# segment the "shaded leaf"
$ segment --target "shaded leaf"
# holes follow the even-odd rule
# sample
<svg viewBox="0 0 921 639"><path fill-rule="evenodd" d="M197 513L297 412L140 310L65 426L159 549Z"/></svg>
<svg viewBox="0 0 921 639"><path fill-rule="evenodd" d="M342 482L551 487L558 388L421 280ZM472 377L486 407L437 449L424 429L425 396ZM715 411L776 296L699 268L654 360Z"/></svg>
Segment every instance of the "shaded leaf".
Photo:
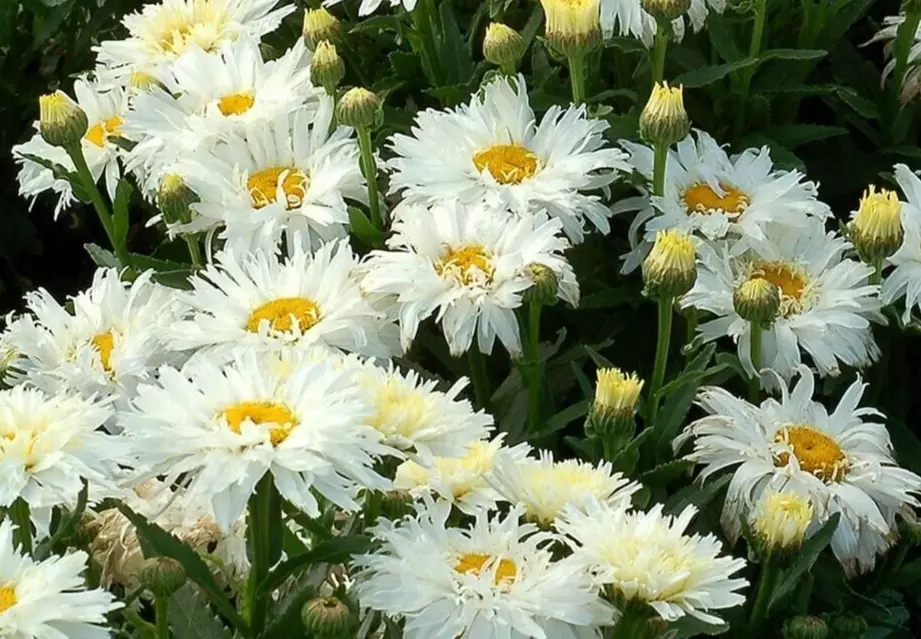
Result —
<svg viewBox="0 0 921 639"><path fill-rule="evenodd" d="M197 588L191 584L187 584L171 596L168 611L170 629L176 639L232 639L232 634L212 612L206 600L202 598Z"/></svg>
<svg viewBox="0 0 921 639"><path fill-rule="evenodd" d="M719 80L736 71L753 66L758 63L758 59L749 57L741 60L736 61L689 71L680 75L673 80L673 85L683 85L687 88L695 88L705 86Z"/></svg>

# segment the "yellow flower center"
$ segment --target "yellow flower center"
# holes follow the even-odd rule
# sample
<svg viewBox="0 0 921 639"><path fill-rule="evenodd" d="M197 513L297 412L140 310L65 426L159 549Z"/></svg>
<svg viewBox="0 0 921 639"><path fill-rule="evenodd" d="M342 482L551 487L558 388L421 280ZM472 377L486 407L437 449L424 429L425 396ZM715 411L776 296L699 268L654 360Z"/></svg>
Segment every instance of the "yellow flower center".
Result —
<svg viewBox="0 0 921 639"><path fill-rule="evenodd" d="M261 305L250 313L245 326L249 332L258 333L263 320L268 321L272 331L294 334L295 328L302 333L313 327L320 320L320 313L318 305L313 301L307 298L295 297L287 297L272 300Z"/></svg>
<svg viewBox="0 0 921 639"><path fill-rule="evenodd" d="M734 187L721 183L719 185L724 195L717 194L711 186L703 182L699 182L686 189L682 197L683 202L689 213L693 212L707 214L718 212L724 213L731 219L736 219L742 215L750 203L750 197L744 192Z"/></svg>
<svg viewBox="0 0 921 639"><path fill-rule="evenodd" d="M309 183L309 179L305 173L295 167L285 166L265 168L250 175L247 181L247 189L252 199L253 208L260 209L277 201L279 188L283 193L284 201L287 211L300 206L305 198Z"/></svg>
<svg viewBox="0 0 921 639"><path fill-rule="evenodd" d="M779 289L781 301L780 310L780 315L786 317L803 311L808 300L808 292L810 281L808 277L800 268L795 265L782 262L759 262L754 265L750 277L763 279L774 285Z"/></svg>
<svg viewBox="0 0 921 639"><path fill-rule="evenodd" d="M539 161L537 156L521 145L514 144L510 145L496 145L476 153L473 157L473 162L479 172L487 170L499 184L519 184L526 179L531 177L539 170Z"/></svg>
<svg viewBox="0 0 921 639"><path fill-rule="evenodd" d="M112 331L98 334L91 338L90 343L98 350L100 357L100 361L104 370L111 373L111 354L114 347L114 335Z"/></svg>
<svg viewBox="0 0 921 639"><path fill-rule="evenodd" d="M492 253L484 247L473 245L457 248L448 248L435 265L435 269L439 276L452 277L461 284L468 285L475 283L487 283L491 281L493 273L492 260Z"/></svg>
<svg viewBox="0 0 921 639"><path fill-rule="evenodd" d="M272 446L277 446L286 439L298 422L296 417L289 408L282 404L262 401L257 402L241 402L225 408L221 413L226 420L229 429L237 434L241 433L243 422L249 421L257 425L267 425Z"/></svg>
<svg viewBox="0 0 921 639"><path fill-rule="evenodd" d="M0 613L6 612L8 610L16 604L18 600L16 595L15 588L11 585L7 585L0 587Z"/></svg>
<svg viewBox="0 0 921 639"><path fill-rule="evenodd" d="M801 469L828 483L842 480L849 469L849 463L846 455L836 441L827 435L807 425L792 425L781 428L774 437L775 443L784 443L790 445ZM775 466L786 466L789 462L789 453L782 452L775 455Z"/></svg>
<svg viewBox="0 0 921 639"><path fill-rule="evenodd" d="M517 567L513 560L505 558L494 558L487 554L477 553L469 553L460 556L455 567L455 571L461 574L467 574L474 573L480 576L487 567L495 570L494 584L498 586L511 585L517 577Z"/></svg>
<svg viewBox="0 0 921 639"><path fill-rule="evenodd" d="M122 117L114 116L105 120L90 127L85 135L85 139L90 143L95 145L100 148L103 148L109 136L118 136L123 122Z"/></svg>
<svg viewBox="0 0 921 639"><path fill-rule="evenodd" d="M252 93L247 91L222 96L218 103L218 108L224 116L237 115L243 114L250 110L254 104L255 99Z"/></svg>

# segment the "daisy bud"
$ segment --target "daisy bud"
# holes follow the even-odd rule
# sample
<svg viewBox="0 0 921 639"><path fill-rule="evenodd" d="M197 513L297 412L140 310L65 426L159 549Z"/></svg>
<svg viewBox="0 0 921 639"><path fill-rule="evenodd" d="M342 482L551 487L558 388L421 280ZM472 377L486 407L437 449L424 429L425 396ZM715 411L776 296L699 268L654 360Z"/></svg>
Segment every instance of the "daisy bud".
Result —
<svg viewBox="0 0 921 639"><path fill-rule="evenodd" d="M40 114L39 129L42 137L48 144L58 147L65 147L79 144L88 131L88 119L86 114L80 106L68 96L59 90L49 95L44 95L39 98Z"/></svg>
<svg viewBox="0 0 921 639"><path fill-rule="evenodd" d="M610 423L621 422L632 422L640 394L644 385L644 381L638 378L635 373L628 374L617 368L602 368L597 371L597 379L594 399L590 414L590 420L595 423L606 422ZM596 429L603 433L604 429Z"/></svg>
<svg viewBox="0 0 921 639"><path fill-rule="evenodd" d="M921 545L921 521L919 521L912 516L907 516L899 523L899 531L906 541L911 544L916 546Z"/></svg>
<svg viewBox="0 0 921 639"><path fill-rule="evenodd" d="M751 521L751 527L762 545L762 550L765 555L796 552L802 544L813 516L813 509L808 499L795 493L784 493L778 492L767 495L758 503Z"/></svg>
<svg viewBox="0 0 921 639"><path fill-rule="evenodd" d="M778 315L781 301L779 288L768 280L760 277L752 277L737 287L733 295L733 302L735 310L742 318L758 326L770 325Z"/></svg>
<svg viewBox="0 0 921 639"><path fill-rule="evenodd" d="M657 21L669 23L685 14L689 9L691 5L691 0L642 0L642 6L645 11L654 17Z"/></svg>
<svg viewBox="0 0 921 639"><path fill-rule="evenodd" d="M301 618L308 636L318 639L339 639L346 636L353 625L352 612L344 602L336 597L319 597L308 601L301 610Z"/></svg>
<svg viewBox="0 0 921 639"><path fill-rule="evenodd" d="M783 639L826 639L829 630L827 625L820 617L803 615L790 618L785 621L782 628L782 633Z"/></svg>
<svg viewBox="0 0 921 639"><path fill-rule="evenodd" d="M305 14L302 33L307 47L310 51L315 51L323 41L336 42L341 36L342 30L340 22L330 13L326 9L322 7L318 9L308 9Z"/></svg>
<svg viewBox="0 0 921 639"><path fill-rule="evenodd" d="M854 213L849 224L850 238L861 259L866 263L875 264L892 255L901 245L904 235L904 231L901 220L901 203L896 192L884 189L876 192L876 186L870 185L861 198L858 211Z"/></svg>
<svg viewBox="0 0 921 639"><path fill-rule="evenodd" d="M690 128L690 121L684 107L683 98L683 87L670 87L665 83L656 83L639 119L639 130L641 138L649 144L660 144L667 147L680 141L687 136Z"/></svg>
<svg viewBox="0 0 921 639"><path fill-rule="evenodd" d="M864 617L849 612L845 612L833 618L829 624L830 635L836 639L862 639L866 633L868 628L868 624Z"/></svg>
<svg viewBox="0 0 921 639"><path fill-rule="evenodd" d="M348 91L341 99L337 107L337 118L341 124L357 129L376 127L379 120L382 105L376 94L364 88L356 87Z"/></svg>
<svg viewBox="0 0 921 639"><path fill-rule="evenodd" d="M187 577L186 572L181 563L174 559L160 556L146 560L139 574L140 583L156 597L168 597L180 589L186 582Z"/></svg>
<svg viewBox="0 0 921 639"><path fill-rule="evenodd" d="M487 28L483 44L483 56L491 63L500 67L505 73L514 73L525 52L526 48L523 38L513 29L501 23L493 22Z"/></svg>
<svg viewBox="0 0 921 639"><path fill-rule="evenodd" d="M382 516L392 521L396 521L413 512L413 505L414 501L411 494L407 491L399 490L393 490L383 494L380 508Z"/></svg>
<svg viewBox="0 0 921 639"><path fill-rule="evenodd" d="M535 263L528 265L527 270L531 277L533 283L531 287L524 292L523 296L526 301L543 305L552 305L557 301L558 287L558 279L556 273L550 268L543 264Z"/></svg>
<svg viewBox="0 0 921 639"><path fill-rule="evenodd" d="M182 177L176 174L168 174L162 179L157 195L157 203L167 223L188 223L191 219L191 205L199 203L199 197L186 183Z"/></svg>
<svg viewBox="0 0 921 639"><path fill-rule="evenodd" d="M594 50L601 41L600 14L600 0L540 0L546 15L546 37L550 45L560 53L568 57L580 58Z"/></svg>
<svg viewBox="0 0 921 639"><path fill-rule="evenodd" d="M642 272L644 283L644 293L649 297L655 299L676 297L684 294L693 286L697 278L696 259L696 250L692 238L674 229L658 232L652 249L642 264Z"/></svg>
<svg viewBox="0 0 921 639"><path fill-rule="evenodd" d="M312 83L324 87L328 94L333 95L345 74L345 66L338 54L335 46L327 39L318 44L310 67Z"/></svg>

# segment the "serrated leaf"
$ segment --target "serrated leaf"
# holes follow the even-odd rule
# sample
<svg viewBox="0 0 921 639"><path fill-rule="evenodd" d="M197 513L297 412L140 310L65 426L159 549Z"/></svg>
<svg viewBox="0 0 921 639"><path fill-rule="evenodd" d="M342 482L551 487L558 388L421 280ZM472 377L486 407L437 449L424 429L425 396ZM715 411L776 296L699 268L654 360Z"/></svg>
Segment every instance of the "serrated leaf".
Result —
<svg viewBox="0 0 921 639"><path fill-rule="evenodd" d="M446 74L443 78L450 84L468 83L473 74L473 62L455 17L451 2L442 2L439 7L439 18L442 28L441 37L437 38L438 54L438 60Z"/></svg>
<svg viewBox="0 0 921 639"><path fill-rule="evenodd" d="M548 419L538 431L530 437L536 439L550 435L564 428L574 421L587 415L591 404L587 401L581 401L566 408L560 411Z"/></svg>
<svg viewBox="0 0 921 639"><path fill-rule="evenodd" d="M666 462L640 474L639 481L645 485L653 487L663 487L676 479L686 475L688 470L693 467L693 463L684 459L677 459Z"/></svg>
<svg viewBox="0 0 921 639"><path fill-rule="evenodd" d="M834 513L817 532L806 540L795 560L788 569L784 570L783 576L772 594L769 606L769 611L783 601L788 595L792 593L802 577L810 570L822 551L829 545L836 530L840 517L840 513Z"/></svg>
<svg viewBox="0 0 921 639"><path fill-rule="evenodd" d="M827 51L820 49L805 49L784 48L780 49L773 49L765 51L760 55L760 60L765 61L774 59L785 60L814 60L823 58L827 55Z"/></svg>
<svg viewBox="0 0 921 639"><path fill-rule="evenodd" d="M289 559L278 565L258 588L259 592L270 592L278 587L291 576L313 565L323 563L344 563L349 561L354 555L363 553L371 548L371 537L367 535L349 535L330 538L321 542L305 553Z"/></svg>
<svg viewBox="0 0 921 639"><path fill-rule="evenodd" d="M689 71L680 75L673 80L671 84L678 85L682 85L687 88L697 88L711 84L736 71L756 65L760 61L756 58L750 57L736 61Z"/></svg>
<svg viewBox="0 0 921 639"><path fill-rule="evenodd" d="M118 260L112 252L93 243L88 243L83 246L91 258L97 266L105 268L118 268L119 266Z"/></svg>
<svg viewBox="0 0 921 639"><path fill-rule="evenodd" d="M725 623L717 624L711 624L691 616L692 615L685 615L668 626L672 639L682 639L701 636L699 635L714 635L721 634L729 630L729 624Z"/></svg>
<svg viewBox="0 0 921 639"><path fill-rule="evenodd" d="M316 566L310 573L303 576L279 602L277 606L274 606L268 618L273 621L258 639L290 639L303 636L304 632L301 617L301 611L305 603L315 596L326 575L326 566Z"/></svg>
<svg viewBox="0 0 921 639"><path fill-rule="evenodd" d="M733 34L727 24L727 20L721 15L714 12L708 18L706 31L714 48L723 60L730 63L737 61L744 57L736 42Z"/></svg>
<svg viewBox="0 0 921 639"><path fill-rule="evenodd" d="M795 124L791 125L773 126L761 130L760 133L778 142L788 149L794 149L805 144L828 139L834 137L848 134L848 130L842 127L812 124Z"/></svg>
<svg viewBox="0 0 921 639"><path fill-rule="evenodd" d="M213 613L207 602L200 594L197 588L189 583L170 597L168 613L170 629L176 639L232 639L233 635Z"/></svg>

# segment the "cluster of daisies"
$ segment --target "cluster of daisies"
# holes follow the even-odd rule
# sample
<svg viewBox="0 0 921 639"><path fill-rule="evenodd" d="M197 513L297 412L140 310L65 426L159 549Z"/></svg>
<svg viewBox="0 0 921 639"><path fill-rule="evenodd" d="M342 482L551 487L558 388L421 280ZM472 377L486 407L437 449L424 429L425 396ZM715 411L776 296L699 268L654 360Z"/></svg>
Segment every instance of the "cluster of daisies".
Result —
<svg viewBox="0 0 921 639"><path fill-rule="evenodd" d="M89 171L114 196L120 180L131 179L154 204L181 194L187 211L148 220L206 250L206 262L180 291L159 284L154 273L101 268L88 288L64 304L42 290L27 295L25 312L10 319L0 339L0 430L6 479L0 487L0 506L28 513L17 523L45 539L58 512L75 508L85 492L93 522L92 557L103 568L103 586L135 587L143 557L136 529L111 498L126 505L220 565L231 586L248 574L246 506L259 486L270 484L290 506L310 518L361 511L374 494L400 494L414 501L411 514L372 527L377 547L351 562L351 583L362 606L404 620L407 639L596 637L631 605L669 624L686 616L720 627L721 612L745 602L745 566L715 535L695 532L695 508L634 507L641 486L604 461L561 460L497 433L493 418L466 399L467 381L432 380L404 358L427 319L438 327L452 355L492 352L497 339L515 360L524 351L516 311L537 287L574 307L580 290L566 251L593 232L607 234L612 215L634 213L624 272L688 253L695 276L673 302L702 314L701 340L733 339L744 368L780 396L755 406L715 387L702 390L698 402L706 414L674 442L706 482L731 471L722 524L730 543L740 536L742 520L771 544L793 548L838 513L832 549L849 575L868 571L897 538L898 517L912 517L921 478L897 466L881 414L859 405L864 385L854 382L831 415L815 398L812 363L822 377L871 364L879 355L870 324L884 321L881 308L904 298L904 322L921 303L921 180L902 165L894 169L903 194L870 188L854 215L849 239L825 229L831 213L802 172L777 170L766 147L731 155L704 131L694 131L667 151L664 188L611 204L609 185L634 173L654 182L656 152L651 146L606 140L607 124L578 104L535 115L524 75L498 75L460 107L419 112L409 133L392 135L380 152L393 199L386 243L361 256L349 244L351 208L371 202L357 132L338 121L334 99L313 72L323 47L303 39L275 59L265 61L260 40L295 9L272 0L163 0L123 19L128 37L99 45L96 70L75 82L72 102L86 114L87 129L79 144ZM86 552L34 562L4 522L0 534L0 632L31 636L105 636L104 615L119 606L105 589L81 591ZM74 203L72 155L37 135L15 149L23 196L56 193L59 212ZM615 369L600 371L591 419L633 421L642 382ZM604 30L652 41L656 21L634 1L591 4ZM739 291L766 291L777 299L769 322L759 325L740 314ZM672 28L699 27L720 2L695 2ZM382 3L364 0L363 15ZM752 359L753 334L762 344Z"/></svg>

